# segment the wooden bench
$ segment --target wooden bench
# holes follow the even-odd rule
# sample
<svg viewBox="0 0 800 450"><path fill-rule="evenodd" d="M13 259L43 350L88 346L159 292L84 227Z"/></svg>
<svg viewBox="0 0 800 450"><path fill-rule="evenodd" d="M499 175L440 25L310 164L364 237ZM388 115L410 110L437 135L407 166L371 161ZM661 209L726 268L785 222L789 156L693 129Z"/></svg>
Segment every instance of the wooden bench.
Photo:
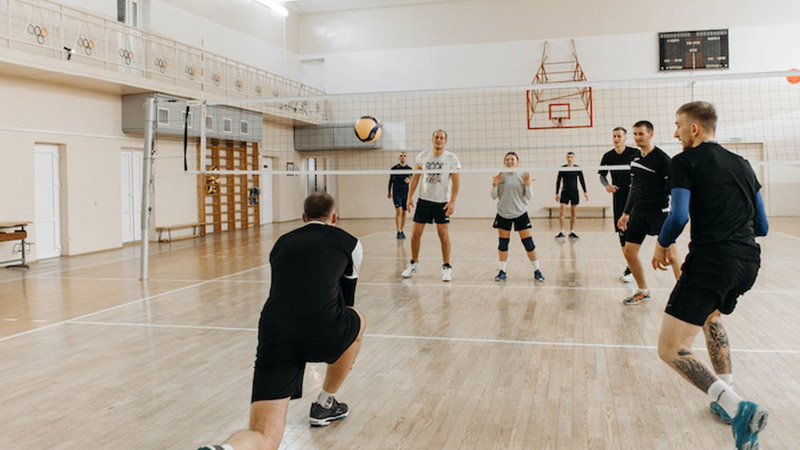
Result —
<svg viewBox="0 0 800 450"><path fill-rule="evenodd" d="M206 222L201 222L197 223L192 223L175 225L160 227L155 227L158 234L158 242L170 242L199 237L204 237L206 233ZM184 236L172 239L171 230L187 229L188 228L192 228L192 235ZM167 239L163 239L163 232L167 231Z"/></svg>
<svg viewBox="0 0 800 450"><path fill-rule="evenodd" d="M27 236L27 232L24 228L30 223L24 222L22 223L0 223L0 242L21 241L20 248L20 256L21 257L5 261L0 261L0 265L10 264L7 268L23 268L28 269L29 267L26 263L26 246L31 245L26 242ZM10 231L3 231L5 230L12 230Z"/></svg>
<svg viewBox="0 0 800 450"><path fill-rule="evenodd" d="M588 216L583 213L587 212L596 213L602 214L602 218L606 218L607 214L607 210L611 207L605 206L588 206L578 205L578 214L584 217L597 217L593 214ZM549 218L553 217L554 210L558 214L561 206L548 206L544 207L549 211ZM565 217L569 217L570 208L565 208Z"/></svg>

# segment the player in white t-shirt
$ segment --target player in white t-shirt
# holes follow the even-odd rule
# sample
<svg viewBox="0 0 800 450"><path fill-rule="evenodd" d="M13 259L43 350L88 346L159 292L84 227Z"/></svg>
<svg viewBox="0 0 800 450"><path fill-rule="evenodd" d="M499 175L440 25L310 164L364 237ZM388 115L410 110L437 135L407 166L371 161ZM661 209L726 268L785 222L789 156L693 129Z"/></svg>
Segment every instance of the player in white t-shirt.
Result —
<svg viewBox="0 0 800 450"><path fill-rule="evenodd" d="M426 224L435 222L441 246L443 259L442 274L442 281L450 281L452 277L452 268L450 264L450 250L449 225L450 217L453 213L459 189L459 174L450 171L462 169L456 154L445 150L448 137L444 130L439 129L434 132L432 138L432 150L423 151L416 156L414 169L427 171L421 174L413 174L406 207L410 210L413 206L413 195L418 185L421 185L418 204L414 215L411 241L412 259L401 275L405 278L409 278L419 271L419 253L422 235Z"/></svg>

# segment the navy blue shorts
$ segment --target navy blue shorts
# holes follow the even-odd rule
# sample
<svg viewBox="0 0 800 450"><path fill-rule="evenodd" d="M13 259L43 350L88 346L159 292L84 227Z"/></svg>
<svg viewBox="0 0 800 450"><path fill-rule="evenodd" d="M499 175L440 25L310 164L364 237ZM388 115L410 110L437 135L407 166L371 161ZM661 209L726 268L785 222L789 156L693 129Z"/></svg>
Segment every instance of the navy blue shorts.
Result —
<svg viewBox="0 0 800 450"><path fill-rule="evenodd" d="M395 208L402 208L405 212L407 209L407 205L408 191L404 192L393 192L392 197Z"/></svg>

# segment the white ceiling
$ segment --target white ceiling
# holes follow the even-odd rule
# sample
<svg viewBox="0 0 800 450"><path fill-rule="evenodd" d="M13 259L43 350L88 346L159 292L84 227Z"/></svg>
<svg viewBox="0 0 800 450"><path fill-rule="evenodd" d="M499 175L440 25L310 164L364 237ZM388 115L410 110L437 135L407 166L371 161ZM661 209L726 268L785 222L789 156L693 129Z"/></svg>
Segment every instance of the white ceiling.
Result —
<svg viewBox="0 0 800 450"><path fill-rule="evenodd" d="M293 13L302 14L317 13L333 11L373 8L387 7L414 4L420 4L437 3L458 1L460 0L278 0L288 9Z"/></svg>

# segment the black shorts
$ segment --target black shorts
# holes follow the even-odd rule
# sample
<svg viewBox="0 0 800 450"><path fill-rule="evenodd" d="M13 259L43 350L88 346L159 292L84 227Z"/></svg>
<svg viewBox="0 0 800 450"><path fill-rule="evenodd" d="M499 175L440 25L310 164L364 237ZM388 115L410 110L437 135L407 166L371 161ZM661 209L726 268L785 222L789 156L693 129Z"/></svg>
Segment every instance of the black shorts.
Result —
<svg viewBox="0 0 800 450"><path fill-rule="evenodd" d="M657 236L660 232L662 225L669 213L659 211L653 212L641 212L633 211L630 217L625 234L625 241L628 242L641 245L644 240L646 235Z"/></svg>
<svg viewBox="0 0 800 450"><path fill-rule="evenodd" d="M621 247L625 245L625 232L619 229L617 225L620 218L624 212L625 207L628 195L628 190L623 190L621 189L613 194L613 204L614 224L614 228L619 237Z"/></svg>
<svg viewBox="0 0 800 450"><path fill-rule="evenodd" d="M407 209L407 203L408 191L404 192L393 192L392 195L394 206L396 208L402 208L405 212Z"/></svg>
<svg viewBox="0 0 800 450"><path fill-rule="evenodd" d="M418 201L417 208L414 215L413 221L417 223L427 224L430 223L445 224L450 222L450 218L445 215L445 205L448 203L438 203L420 199Z"/></svg>
<svg viewBox="0 0 800 450"><path fill-rule="evenodd" d="M259 331L259 344L256 358L252 390L251 402L287 398L296 399L302 397L302 390L304 371L307 362L324 362L329 364L333 363L351 346L358 336L361 324L360 318L354 309L346 308L343 319L335 338L319 336L318 339L308 339L302 342L290 343L283 343L261 342L261 331Z"/></svg>
<svg viewBox="0 0 800 450"><path fill-rule="evenodd" d="M716 310L728 315L735 309L738 298L752 287L756 279L760 266L760 261L746 260L728 256L700 254L690 252L682 266L682 273L670 296L665 312L679 320L699 326L703 326L708 316Z"/></svg>
<svg viewBox="0 0 800 450"><path fill-rule="evenodd" d="M580 201L580 196L578 190L568 189L570 190L562 190L560 194L560 200L559 200L561 204L566 204L579 205Z"/></svg>
<svg viewBox="0 0 800 450"><path fill-rule="evenodd" d="M507 219L502 217L498 214L495 218L493 225L493 228L497 229L501 229L511 231L513 227L517 231L528 229L532 228L529 216L527 212L515 218L511 219Z"/></svg>

